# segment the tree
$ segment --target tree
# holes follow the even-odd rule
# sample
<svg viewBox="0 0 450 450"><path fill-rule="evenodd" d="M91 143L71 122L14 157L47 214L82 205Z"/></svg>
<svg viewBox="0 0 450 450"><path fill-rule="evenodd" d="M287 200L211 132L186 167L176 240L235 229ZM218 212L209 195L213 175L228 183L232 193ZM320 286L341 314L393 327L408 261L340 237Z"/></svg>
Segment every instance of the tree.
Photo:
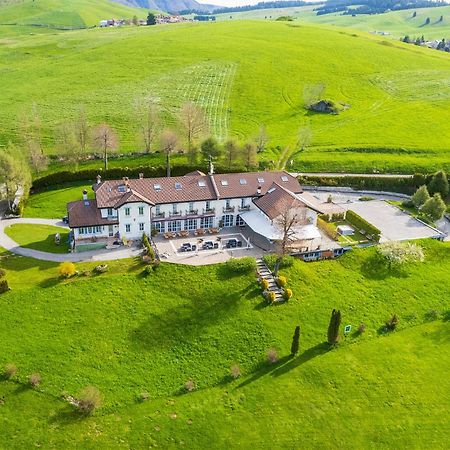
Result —
<svg viewBox="0 0 450 450"><path fill-rule="evenodd" d="M421 262L424 260L424 254L422 248L417 245L410 243L406 243L394 241L389 241L378 246L377 249L378 254L386 261L389 269L393 267L403 265L408 263Z"/></svg>
<svg viewBox="0 0 450 450"><path fill-rule="evenodd" d="M411 198L412 203L418 208L419 208L427 202L430 198L427 188L425 185L421 185L423 186L419 187Z"/></svg>
<svg viewBox="0 0 450 450"><path fill-rule="evenodd" d="M264 151L266 147L267 143L269 139L267 134L265 125L261 125L259 129L258 135L257 135L255 139L256 149L257 153L260 153Z"/></svg>
<svg viewBox="0 0 450 450"><path fill-rule="evenodd" d="M31 173L26 160L20 152L10 143L5 151L0 152L0 182L3 186L3 189L0 189L0 195L7 200L9 209L13 209L14 205L14 201L17 193L21 190L23 191L23 195L26 195L31 185Z"/></svg>
<svg viewBox="0 0 450 450"><path fill-rule="evenodd" d="M198 156L197 153L197 149L194 145L195 141L206 128L206 121L202 109L192 102L190 101L182 105L179 116L180 122L185 131L188 148L187 147L189 161L194 164L197 163Z"/></svg>
<svg viewBox="0 0 450 450"><path fill-rule="evenodd" d="M304 106L308 109L319 101L322 100L326 89L325 83L318 83L311 85L306 85L304 89L303 94Z"/></svg>
<svg viewBox="0 0 450 450"><path fill-rule="evenodd" d="M56 128L55 133L55 141L56 147L59 153L63 155L66 159L74 164L76 170L80 156L80 149L77 144L75 134L74 127L69 123L62 123Z"/></svg>
<svg viewBox="0 0 450 450"><path fill-rule="evenodd" d="M414 10L412 17L415 18L417 16L417 12L415 11Z"/></svg>
<svg viewBox="0 0 450 450"><path fill-rule="evenodd" d="M248 142L243 146L242 151L243 155L244 163L248 171L249 170L257 166L257 152L256 148L254 144L250 142Z"/></svg>
<svg viewBox="0 0 450 450"><path fill-rule="evenodd" d="M237 143L233 140L230 140L224 143L224 149L226 160L228 164L228 168L230 169L233 164L236 160L238 156L239 152L239 148Z"/></svg>
<svg viewBox="0 0 450 450"><path fill-rule="evenodd" d="M428 186L429 194L433 195L438 192L444 200L449 194L449 184L447 176L445 172L439 170L433 177Z"/></svg>
<svg viewBox="0 0 450 450"><path fill-rule="evenodd" d="M170 177L171 173L170 160L171 156L175 151L178 145L178 137L176 133L171 130L167 129L162 132L161 138L161 147L163 152L166 156L166 163L167 177Z"/></svg>
<svg viewBox="0 0 450 450"><path fill-rule="evenodd" d="M327 338L329 345L335 345L338 343L339 339L339 331L341 323L341 312L338 310L333 309L330 320L328 330Z"/></svg>
<svg viewBox="0 0 450 450"><path fill-rule="evenodd" d="M201 152L204 159L208 161L209 157L216 158L220 156L221 152L221 150L218 143L213 137L208 138L202 142L201 147Z"/></svg>
<svg viewBox="0 0 450 450"><path fill-rule="evenodd" d="M299 344L300 330L300 326L296 326L291 346L291 356L295 356L298 353L299 349Z"/></svg>
<svg viewBox="0 0 450 450"><path fill-rule="evenodd" d="M159 110L155 102L150 98L145 101L136 103L136 113L140 136L146 152L150 154L154 142L159 132L160 126Z"/></svg>
<svg viewBox="0 0 450 450"><path fill-rule="evenodd" d="M446 206L439 193L435 193L434 196L425 202L421 209L421 212L428 216L432 221L440 220L443 216L446 210Z"/></svg>
<svg viewBox="0 0 450 450"><path fill-rule="evenodd" d="M93 130L93 143L94 147L101 151L103 155L104 162L104 166L105 172L108 168L108 155L109 153L117 151L118 147L118 137L114 129L112 129L109 125L105 124L101 124Z"/></svg>
<svg viewBox="0 0 450 450"><path fill-rule="evenodd" d="M430 24L431 20L429 17L427 17L425 22L425 26L426 25Z"/></svg>
<svg viewBox="0 0 450 450"><path fill-rule="evenodd" d="M132 18L132 24L135 26L139 25L138 24L138 18L135 14Z"/></svg>
<svg viewBox="0 0 450 450"><path fill-rule="evenodd" d="M149 11L147 18L147 26L154 25L156 24L156 18L154 14L150 12Z"/></svg>
<svg viewBox="0 0 450 450"><path fill-rule="evenodd" d="M297 146L299 150L303 151L311 144L312 138L312 132L309 126L306 126L299 129Z"/></svg>
<svg viewBox="0 0 450 450"><path fill-rule="evenodd" d="M74 127L75 139L77 143L79 152L77 153L81 156L86 154L87 149L87 145L89 137L89 125L86 111L83 105L80 105L78 108L77 116L74 123Z"/></svg>

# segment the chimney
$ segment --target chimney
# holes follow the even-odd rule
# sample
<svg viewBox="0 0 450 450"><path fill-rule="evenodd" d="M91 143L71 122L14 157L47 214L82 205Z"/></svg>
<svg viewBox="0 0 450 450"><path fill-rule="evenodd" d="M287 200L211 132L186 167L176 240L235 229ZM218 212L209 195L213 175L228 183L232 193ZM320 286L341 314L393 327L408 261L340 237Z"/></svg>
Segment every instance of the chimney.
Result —
<svg viewBox="0 0 450 450"><path fill-rule="evenodd" d="M83 195L83 199L84 201L88 200L88 193L86 189L85 190L84 189L82 193Z"/></svg>
<svg viewBox="0 0 450 450"><path fill-rule="evenodd" d="M257 194L260 195L261 195L262 188L260 187L262 186L258 186L257 190Z"/></svg>
<svg viewBox="0 0 450 450"><path fill-rule="evenodd" d="M214 166L213 164L211 155L209 155L209 164L208 175L213 175L214 173Z"/></svg>
<svg viewBox="0 0 450 450"><path fill-rule="evenodd" d="M143 179L144 177L144 173L140 172L142 173L139 173L139 179Z"/></svg>
<svg viewBox="0 0 450 450"><path fill-rule="evenodd" d="M101 182L101 176L99 173L96 178L97 180L97 184L98 186Z"/></svg>

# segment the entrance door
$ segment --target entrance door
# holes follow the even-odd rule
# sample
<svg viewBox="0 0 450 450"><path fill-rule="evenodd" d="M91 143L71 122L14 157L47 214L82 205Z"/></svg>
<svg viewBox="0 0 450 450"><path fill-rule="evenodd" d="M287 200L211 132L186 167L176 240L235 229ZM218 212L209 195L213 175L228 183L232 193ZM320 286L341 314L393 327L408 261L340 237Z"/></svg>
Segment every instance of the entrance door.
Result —
<svg viewBox="0 0 450 450"><path fill-rule="evenodd" d="M234 216L232 215L223 215L222 219L223 221L223 226L226 227L231 227L233 226L233 222Z"/></svg>
<svg viewBox="0 0 450 450"><path fill-rule="evenodd" d="M114 232L113 225L109 225L108 228L108 233L109 237L113 237L114 236Z"/></svg>

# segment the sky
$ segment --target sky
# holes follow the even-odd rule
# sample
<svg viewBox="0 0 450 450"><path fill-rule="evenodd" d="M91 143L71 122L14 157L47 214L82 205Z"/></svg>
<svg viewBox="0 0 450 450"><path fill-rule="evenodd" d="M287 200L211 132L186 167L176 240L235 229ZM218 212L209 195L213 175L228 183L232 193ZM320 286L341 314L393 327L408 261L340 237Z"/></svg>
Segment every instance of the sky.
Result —
<svg viewBox="0 0 450 450"><path fill-rule="evenodd" d="M263 0L196 0L200 3L204 3L216 5L229 7L234 6L242 6L252 4L256 4ZM311 1L319 1L317 0L308 0Z"/></svg>

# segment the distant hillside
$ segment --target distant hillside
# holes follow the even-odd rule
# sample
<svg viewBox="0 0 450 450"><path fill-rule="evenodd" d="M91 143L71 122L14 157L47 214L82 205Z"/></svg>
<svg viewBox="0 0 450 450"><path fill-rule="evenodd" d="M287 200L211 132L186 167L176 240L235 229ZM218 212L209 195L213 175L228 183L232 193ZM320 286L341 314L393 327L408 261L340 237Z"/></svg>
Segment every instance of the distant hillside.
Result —
<svg viewBox="0 0 450 450"><path fill-rule="evenodd" d="M61 28L83 28L95 25L102 19L117 18L130 18L134 15L144 18L146 12L135 8L125 6L109 0L0 0L0 24L34 25L39 26Z"/></svg>
<svg viewBox="0 0 450 450"><path fill-rule="evenodd" d="M119 3L129 6L144 8L149 9L154 9L169 12L177 12L187 10L191 10L202 11L206 12L211 11L215 8L217 8L217 6L202 4L199 3L195 0L113 0Z"/></svg>

